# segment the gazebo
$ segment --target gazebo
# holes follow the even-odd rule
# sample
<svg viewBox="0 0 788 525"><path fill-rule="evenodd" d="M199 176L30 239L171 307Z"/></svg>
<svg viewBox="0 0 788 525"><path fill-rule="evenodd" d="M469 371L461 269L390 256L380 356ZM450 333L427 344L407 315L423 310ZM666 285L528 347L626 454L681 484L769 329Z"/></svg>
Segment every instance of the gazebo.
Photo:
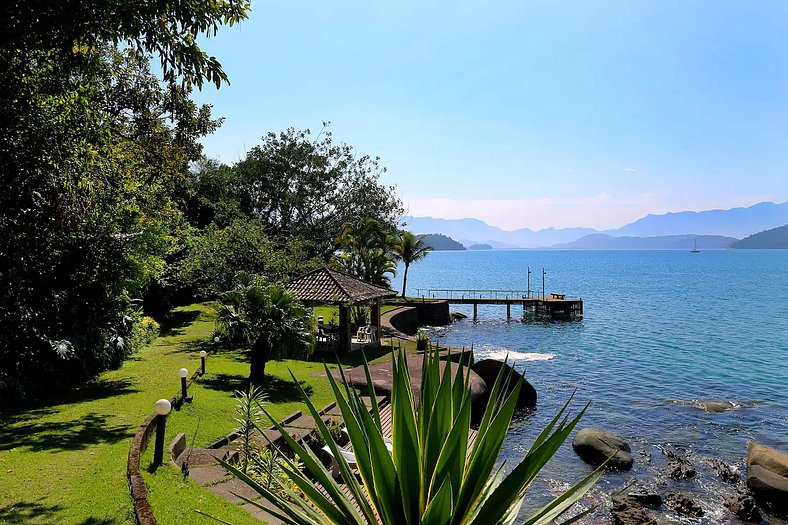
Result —
<svg viewBox="0 0 788 525"><path fill-rule="evenodd" d="M350 309L354 304L371 304L371 318L370 322L379 338L380 334L380 322L381 300L387 297L393 297L397 295L395 291L365 282L347 274L330 269L325 266L295 278L287 286L288 290L295 294L299 300L308 306L319 304L337 305L339 309L339 340L340 348L347 351L351 351L352 339Z"/></svg>

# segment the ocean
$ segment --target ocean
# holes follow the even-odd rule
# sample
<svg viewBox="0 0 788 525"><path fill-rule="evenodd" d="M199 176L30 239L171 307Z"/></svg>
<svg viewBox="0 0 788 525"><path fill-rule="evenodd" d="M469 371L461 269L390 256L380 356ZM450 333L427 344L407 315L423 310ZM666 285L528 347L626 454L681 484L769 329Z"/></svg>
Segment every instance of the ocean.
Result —
<svg viewBox="0 0 788 525"><path fill-rule="evenodd" d="M737 466L743 474L747 443L752 440L788 453L788 251L734 250L704 251L696 255L687 251L599 251L497 250L435 252L409 268L408 296L430 288L477 289L526 289L527 269L531 268L531 289L541 294L542 267L547 272L545 290L584 299L584 318L574 322L537 322L524 319L521 308L512 307L512 318L507 321L505 306L479 306L475 322L470 305L451 305L451 309L469 316L465 320L430 330L430 335L445 345L473 347L476 358L507 356L535 387L539 397L536 411L517 418L509 432L501 460L516 465L539 432L574 392L573 413L592 402L578 428L599 426L629 441L636 464L630 473L607 473L586 502L606 504L612 493L630 483L646 490L687 492L700 501L706 515L692 523L739 523L721 504L723 496L735 492L735 487L722 481L707 465L707 458L718 458ZM571 437L545 469L527 497L522 516L547 503L551 497L592 470L571 451ZM683 482L666 480L663 447L686 454L699 473L695 480ZM706 413L700 402L707 400L731 402L732 410ZM667 511L660 518L674 523L682 519ZM401 290L402 267L391 285Z"/></svg>

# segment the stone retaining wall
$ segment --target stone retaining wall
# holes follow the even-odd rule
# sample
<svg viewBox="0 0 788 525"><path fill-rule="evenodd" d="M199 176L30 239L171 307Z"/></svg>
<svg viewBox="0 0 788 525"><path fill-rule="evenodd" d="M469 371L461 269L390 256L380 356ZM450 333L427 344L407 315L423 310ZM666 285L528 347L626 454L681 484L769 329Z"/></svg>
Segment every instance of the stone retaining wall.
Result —
<svg viewBox="0 0 788 525"><path fill-rule="evenodd" d="M411 336L416 334L419 326L417 308L409 306L403 306L387 312L381 316L381 323L383 328L392 330L400 333L406 336Z"/></svg>
<svg viewBox="0 0 788 525"><path fill-rule="evenodd" d="M452 323L448 301L444 300L436 300L410 301L393 299L395 300L387 300L387 304L396 305L406 307L412 307L416 309L419 326L442 326Z"/></svg>
<svg viewBox="0 0 788 525"><path fill-rule="evenodd" d="M151 437L156 431L159 416L154 412L141 424L133 439L130 449L127 462L127 476L130 494L134 509L135 522L139 525L158 525L147 495L147 488L140 473L141 459L147 448ZM173 406L183 402L180 391L169 400ZM201 369L198 367L187 383L187 390L196 378L201 375Z"/></svg>

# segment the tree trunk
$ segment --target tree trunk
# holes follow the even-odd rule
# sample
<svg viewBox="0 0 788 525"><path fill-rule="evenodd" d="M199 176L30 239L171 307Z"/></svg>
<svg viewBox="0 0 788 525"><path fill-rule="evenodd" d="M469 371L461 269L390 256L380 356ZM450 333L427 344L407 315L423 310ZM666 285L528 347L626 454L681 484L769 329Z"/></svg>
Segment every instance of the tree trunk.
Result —
<svg viewBox="0 0 788 525"><path fill-rule="evenodd" d="M250 373L249 380L253 385L258 386L262 384L265 373L265 368L268 358L269 352L268 343L265 337L261 337L252 345L250 355Z"/></svg>
<svg viewBox="0 0 788 525"><path fill-rule="evenodd" d="M406 262L405 266L405 270L403 276L403 284L402 297L404 300L406 293L406 289L407 277L409 266Z"/></svg>

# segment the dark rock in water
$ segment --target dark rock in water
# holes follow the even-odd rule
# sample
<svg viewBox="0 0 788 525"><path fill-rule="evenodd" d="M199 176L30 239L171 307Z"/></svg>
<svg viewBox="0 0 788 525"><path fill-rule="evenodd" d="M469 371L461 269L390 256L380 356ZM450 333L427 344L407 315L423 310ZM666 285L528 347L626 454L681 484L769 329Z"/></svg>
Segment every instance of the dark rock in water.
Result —
<svg viewBox="0 0 788 525"><path fill-rule="evenodd" d="M651 505L649 506L658 507L662 505L662 497L659 493L653 492L648 492L645 491L641 492L629 492L628 497L642 504Z"/></svg>
<svg viewBox="0 0 788 525"><path fill-rule="evenodd" d="M509 391L513 390L518 382L522 384L517 405L517 409L534 408L537 402L537 394L534 388L522 375L507 364L497 360L491 359L486 359L475 362L470 369L485 381L488 392L491 391L500 370L504 367L508 368L507 372L512 373L512 379L510 380Z"/></svg>
<svg viewBox="0 0 788 525"><path fill-rule="evenodd" d="M612 501L611 511L612 521L613 525L642 525L653 522L644 508L635 500L630 497L624 496L615 496Z"/></svg>
<svg viewBox="0 0 788 525"><path fill-rule="evenodd" d="M702 507L692 498L687 494L679 492L668 492L665 498L666 505L681 515L695 517L702 517L704 514Z"/></svg>
<svg viewBox="0 0 788 525"><path fill-rule="evenodd" d="M727 496L724 501L724 506L740 519L746 522L762 522L762 517L756 505L755 499L751 495L744 493L739 493L735 495Z"/></svg>
<svg viewBox="0 0 788 525"><path fill-rule="evenodd" d="M461 320L467 318L467 316L459 312L450 312L450 317L453 322Z"/></svg>
<svg viewBox="0 0 788 525"><path fill-rule="evenodd" d="M668 475L673 479L680 481L684 481L696 478L697 473L696 469L691 464L687 458L687 456L678 454L672 450L663 448L661 449L663 453L668 459Z"/></svg>
<svg viewBox="0 0 788 525"><path fill-rule="evenodd" d="M734 466L728 464L722 460L717 458L710 458L706 460L711 469L717 473L723 481L733 484L737 484L741 479L741 475L738 469Z"/></svg>
<svg viewBox="0 0 788 525"><path fill-rule="evenodd" d="M629 445L617 436L603 430L594 428L584 428L576 433L572 445L575 452L586 462L594 466L599 466L610 457L607 467L617 470L631 470L633 463L633 459Z"/></svg>
<svg viewBox="0 0 788 525"><path fill-rule="evenodd" d="M702 408L707 412L713 413L722 412L739 408L739 406L729 401L702 400L698 401L698 405Z"/></svg>
<svg viewBox="0 0 788 525"><path fill-rule="evenodd" d="M747 471L747 486L752 492L758 502L764 505L777 514L788 514L788 454L751 442L748 446Z"/></svg>

